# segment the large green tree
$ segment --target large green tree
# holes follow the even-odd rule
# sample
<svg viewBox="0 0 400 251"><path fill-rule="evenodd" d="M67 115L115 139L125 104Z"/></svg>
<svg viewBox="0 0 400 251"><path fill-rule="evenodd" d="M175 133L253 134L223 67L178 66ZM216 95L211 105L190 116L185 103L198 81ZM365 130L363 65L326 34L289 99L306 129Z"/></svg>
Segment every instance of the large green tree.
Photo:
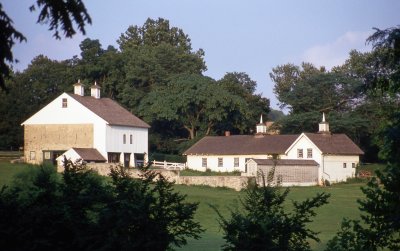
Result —
<svg viewBox="0 0 400 251"><path fill-rule="evenodd" d="M192 50L190 39L182 30L176 27L171 27L168 20L160 18L155 20L149 18L142 26L130 26L124 34L122 34L118 40L124 63L124 78L118 88L120 93L118 99L126 106L135 112L142 98L156 86L166 84L169 78L179 74L188 73L201 74L206 68L204 60L204 51L200 49L196 51Z"/></svg>
<svg viewBox="0 0 400 251"><path fill-rule="evenodd" d="M379 64L372 68L375 72L371 82L366 82L366 88L375 92L379 91L391 96L397 101L397 106L387 110L388 115L387 119L382 121L379 132L376 136L378 144L380 148L380 157L388 163L382 172L377 172L377 178L372 178L362 190L365 195L365 199L359 200L361 215L361 222L356 220L344 220L341 229L337 234L328 244L328 250L379 250L383 249L396 250L400 250L400 218L398 213L400 209L400 115L398 108L400 103L398 98L400 78L398 74L398 70L400 66L400 62L399 43L400 45L399 27L382 30L377 30L367 41L371 42L375 52L379 52ZM383 50L384 56L381 54Z"/></svg>
<svg viewBox="0 0 400 251"><path fill-rule="evenodd" d="M160 86L156 88L146 97L141 106L141 113L146 114L147 118L152 121L157 120L166 120L181 125L182 128L186 130L189 138L193 140L196 136L205 135L209 135L217 124L225 121L233 111L241 113L243 118L247 118L248 105L240 96L234 95L224 89L213 79L197 74L184 74L171 79L167 85Z"/></svg>
<svg viewBox="0 0 400 251"><path fill-rule="evenodd" d="M224 77L217 82L225 90L236 96L241 97L245 103L246 102L249 109L244 117L242 112L235 110L229 113L227 119L226 119L220 123L217 129L220 133L227 130L231 131L234 133L249 133L253 130L258 118L262 114L267 115L269 112L269 100L260 94L256 94L257 83L251 79L249 75L243 72L234 72L230 73L226 73Z"/></svg>

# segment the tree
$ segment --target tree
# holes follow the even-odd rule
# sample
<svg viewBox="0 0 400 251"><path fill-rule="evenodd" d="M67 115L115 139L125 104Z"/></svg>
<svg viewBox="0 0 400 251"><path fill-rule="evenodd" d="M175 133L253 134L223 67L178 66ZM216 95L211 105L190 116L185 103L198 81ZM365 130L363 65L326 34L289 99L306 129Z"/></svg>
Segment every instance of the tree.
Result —
<svg viewBox="0 0 400 251"><path fill-rule="evenodd" d="M173 191L173 185L160 175L150 172L145 172L142 179L132 179L124 170L116 168L111 170L111 179L106 179L78 164L74 164L65 159L65 170L61 177L57 174L54 167L32 166L27 173L20 174L10 187L3 187L0 192L0 211L3 215L0 219L0 243L5 250L166 250L186 244L187 237L198 238L202 230L199 224L193 218L198 204L185 202L185 196Z"/></svg>
<svg viewBox="0 0 400 251"><path fill-rule="evenodd" d="M247 104L239 97L231 94L222 88L211 78L195 74L184 74L171 79L168 85L159 87L155 89L146 97L141 106L141 112L149 121L160 120L165 120L179 124L187 131L190 139L194 139L200 131L202 135L209 135L216 124L225 120L232 111L240 112L245 117L248 110Z"/></svg>
<svg viewBox="0 0 400 251"><path fill-rule="evenodd" d="M142 26L130 26L125 33L121 35L117 42L119 44L122 56L124 77L121 84L118 87L119 96L117 98L127 107L136 112L142 98L156 86L166 84L169 78L173 77L180 74L201 74L206 68L204 60L204 51L200 49L196 51L192 51L191 43L189 37L179 28L170 26L169 21L161 18L154 20L149 18Z"/></svg>
<svg viewBox="0 0 400 251"><path fill-rule="evenodd" d="M242 72L234 72L232 73L226 73L224 77L217 82L225 90L229 92L233 95L241 97L243 101L247 103L247 107L249 107L246 118L241 112L235 110L228 114L228 118L220 122L217 131L220 133L224 131L230 131L234 133L248 133L252 131L261 113L265 115L269 113L269 100L261 96L261 94L255 94L257 83L250 78L246 73Z"/></svg>
<svg viewBox="0 0 400 251"><path fill-rule="evenodd" d="M76 32L73 23L77 24L79 31L85 34L85 24L91 24L91 19L82 0L55 1L47 0L36 0L36 4L31 5L30 10L31 12L37 9L40 11L37 23L42 23L49 24L49 30L54 31L54 36L57 40L61 38L59 32L63 30L65 37L72 37ZM0 88L5 89L5 78L9 77L10 71L9 67L6 62L13 63L14 61L12 52L12 48L16 41L22 42L27 40L22 33L18 32L13 26L13 22L3 10L0 3L0 38L1 44L0 51L2 52L0 55Z"/></svg>
<svg viewBox="0 0 400 251"><path fill-rule="evenodd" d="M341 230L337 234L328 244L328 250L377 250L379 249L400 250L400 218L398 213L400 209L400 125L400 113L396 107L395 109L390 109L388 119L381 122L380 132L377 136L378 144L380 148L380 157L388 162L385 168L382 172L376 172L377 178L372 178L362 190L365 195L365 199L359 200L361 215L361 221L351 220L347 220L343 221ZM399 77L397 73L400 65L400 54L398 54L400 37L398 28L392 28L381 31L377 30L367 41L372 42L374 50L384 51L384 59L380 65L375 69L379 71L373 76L378 76L366 87L376 91L382 91L395 97L398 96ZM381 74L380 68L384 68L384 72L390 74Z"/></svg>
<svg viewBox="0 0 400 251"><path fill-rule="evenodd" d="M268 183L265 183L264 176L262 185L254 184L248 186L244 197L241 201L242 211L239 210L231 211L230 218L226 219L215 209L219 215L220 225L224 232L224 237L226 244L221 248L224 250L311 250L307 239L318 241L317 233L306 227L307 223L311 222L311 218L315 215L315 209L327 203L327 201L330 195L324 193L318 194L313 198L300 202L293 202L293 211L288 213L283 205L289 192L288 188L283 190L271 184L274 175L273 171L268 174Z"/></svg>

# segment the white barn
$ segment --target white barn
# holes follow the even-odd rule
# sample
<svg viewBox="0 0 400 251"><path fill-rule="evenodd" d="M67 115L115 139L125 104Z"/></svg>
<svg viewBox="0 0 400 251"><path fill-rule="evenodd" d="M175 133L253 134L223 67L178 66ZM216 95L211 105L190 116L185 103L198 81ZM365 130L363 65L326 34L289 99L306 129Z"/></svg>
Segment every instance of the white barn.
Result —
<svg viewBox="0 0 400 251"><path fill-rule="evenodd" d="M184 152L187 157L187 164L188 168L201 171L208 169L221 172L238 170L244 175L255 175L254 170L248 170L247 165L250 159L265 160L269 159L292 160L298 164L296 160L311 160L318 164L318 175L314 183L318 184L325 180L332 182L339 182L355 176L356 167L359 163L359 156L364 153L353 141L344 134L332 134L329 130L329 125L325 120L325 114L319 126L319 133L303 133L299 135L267 135L265 125L262 121L262 117L256 128L258 132L254 135L210 136L205 137ZM253 166L258 163L253 161Z"/></svg>
<svg viewBox="0 0 400 251"><path fill-rule="evenodd" d="M91 96L84 96L84 86L78 81L74 86L74 94L64 93L59 96L24 122L22 124L24 127L24 154L26 162L36 164L47 162L55 163L57 158L72 148L77 148L91 156L97 152L109 163L120 163L126 166L136 166L141 164L146 161L148 150L148 133L149 125L131 113L114 101L108 98L100 98L100 87L95 83L91 88ZM70 157L75 156L76 151L69 151Z"/></svg>

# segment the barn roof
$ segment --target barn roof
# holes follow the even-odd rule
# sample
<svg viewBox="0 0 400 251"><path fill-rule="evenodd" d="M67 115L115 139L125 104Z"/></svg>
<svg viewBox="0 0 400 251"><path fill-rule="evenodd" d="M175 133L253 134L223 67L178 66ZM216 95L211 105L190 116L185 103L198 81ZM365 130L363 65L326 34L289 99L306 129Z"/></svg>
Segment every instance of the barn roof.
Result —
<svg viewBox="0 0 400 251"><path fill-rule="evenodd" d="M281 154L285 152L296 139L300 135L266 135L262 136L246 135L234 135L230 136L207 136L203 138L183 153L185 155L235 155L268 154Z"/></svg>
<svg viewBox="0 0 400 251"><path fill-rule="evenodd" d="M332 134L310 133L305 133L306 136L320 149L322 153L327 154L335 154L348 155L353 154L358 155L365 154L347 135L343 134Z"/></svg>
<svg viewBox="0 0 400 251"><path fill-rule="evenodd" d="M71 148L85 161L103 161L105 162L106 160L100 153L97 149L91 148Z"/></svg>
<svg viewBox="0 0 400 251"><path fill-rule="evenodd" d="M103 119L111 125L129 126L136 127L148 128L150 127L147 123L140 119L124 108L116 102L109 98L99 98L99 99L89 96L82 96L74 94L67 94L86 107L91 111Z"/></svg>
<svg viewBox="0 0 400 251"><path fill-rule="evenodd" d="M277 160L271 159L251 159L253 160L259 165L273 165L275 164L281 166L318 166L318 163L314 160L294 159L275 159Z"/></svg>

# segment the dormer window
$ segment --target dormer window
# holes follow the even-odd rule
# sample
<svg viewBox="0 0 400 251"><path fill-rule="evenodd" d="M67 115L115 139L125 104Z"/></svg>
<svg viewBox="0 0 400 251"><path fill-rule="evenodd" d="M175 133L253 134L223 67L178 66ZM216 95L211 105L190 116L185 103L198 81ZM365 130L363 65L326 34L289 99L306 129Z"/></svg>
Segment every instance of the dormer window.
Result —
<svg viewBox="0 0 400 251"><path fill-rule="evenodd" d="M62 101L62 108L67 108L67 98L63 98Z"/></svg>

